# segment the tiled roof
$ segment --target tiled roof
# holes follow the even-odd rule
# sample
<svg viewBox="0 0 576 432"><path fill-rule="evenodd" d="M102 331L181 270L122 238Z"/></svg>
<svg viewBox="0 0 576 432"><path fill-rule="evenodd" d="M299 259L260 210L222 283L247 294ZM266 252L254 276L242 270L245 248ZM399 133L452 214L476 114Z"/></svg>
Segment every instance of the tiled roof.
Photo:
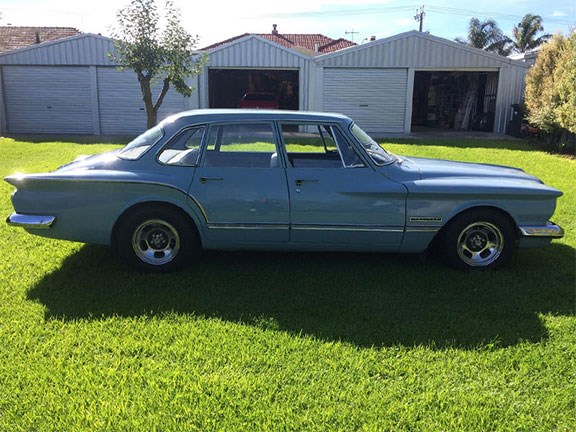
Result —
<svg viewBox="0 0 576 432"><path fill-rule="evenodd" d="M266 39L270 41L291 49L303 48L314 53L322 54L334 52L357 44L343 38L335 39L319 34L282 34L273 32L264 34L247 33L213 44L202 49L203 50L209 50L235 41L241 38L251 35L255 35Z"/></svg>
<svg viewBox="0 0 576 432"><path fill-rule="evenodd" d="M26 47L40 43L51 41L80 34L77 29L69 27L31 27L9 26L0 26L0 52L4 52Z"/></svg>

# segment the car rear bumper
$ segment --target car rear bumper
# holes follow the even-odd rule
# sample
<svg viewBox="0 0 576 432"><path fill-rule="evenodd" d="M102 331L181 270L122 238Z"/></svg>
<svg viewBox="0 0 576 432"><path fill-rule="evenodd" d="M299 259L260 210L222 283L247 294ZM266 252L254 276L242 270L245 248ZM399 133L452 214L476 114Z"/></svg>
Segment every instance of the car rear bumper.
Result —
<svg viewBox="0 0 576 432"><path fill-rule="evenodd" d="M6 223L11 226L15 226L24 228L29 229L49 229L55 221L56 217L55 216L39 215L26 215L18 213L13 213L6 219Z"/></svg>
<svg viewBox="0 0 576 432"><path fill-rule="evenodd" d="M564 230L559 226L549 221L546 225L534 226L520 226L519 228L520 232L523 237L534 238L548 238L552 239L557 238L562 238L564 235Z"/></svg>

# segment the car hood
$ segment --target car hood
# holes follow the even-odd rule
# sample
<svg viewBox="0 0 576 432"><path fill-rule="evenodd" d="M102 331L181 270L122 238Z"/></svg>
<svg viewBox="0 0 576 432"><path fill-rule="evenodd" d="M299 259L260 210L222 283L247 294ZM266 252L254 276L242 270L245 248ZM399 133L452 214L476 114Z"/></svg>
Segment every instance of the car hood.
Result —
<svg viewBox="0 0 576 432"><path fill-rule="evenodd" d="M408 158L402 157L401 162L404 168L414 172L418 171L420 179L451 178L455 177L464 178L488 178L511 179L534 181L540 183L544 183L535 176L526 173L521 169L512 167L496 165L461 162L433 159L412 157Z"/></svg>

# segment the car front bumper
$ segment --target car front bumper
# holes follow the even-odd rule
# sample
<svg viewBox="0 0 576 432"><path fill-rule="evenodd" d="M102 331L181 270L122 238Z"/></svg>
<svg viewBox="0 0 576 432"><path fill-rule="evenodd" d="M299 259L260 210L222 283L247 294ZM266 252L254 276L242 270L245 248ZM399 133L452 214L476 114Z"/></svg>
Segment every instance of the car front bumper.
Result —
<svg viewBox="0 0 576 432"><path fill-rule="evenodd" d="M520 226L519 228L520 232L523 237L534 238L548 238L553 239L562 238L564 235L564 230L559 226L549 221L546 225L534 226Z"/></svg>
<svg viewBox="0 0 576 432"><path fill-rule="evenodd" d="M28 229L48 229L52 226L56 219L56 216L38 215L28 215L17 213L13 213L6 219L6 223L11 226L21 227Z"/></svg>

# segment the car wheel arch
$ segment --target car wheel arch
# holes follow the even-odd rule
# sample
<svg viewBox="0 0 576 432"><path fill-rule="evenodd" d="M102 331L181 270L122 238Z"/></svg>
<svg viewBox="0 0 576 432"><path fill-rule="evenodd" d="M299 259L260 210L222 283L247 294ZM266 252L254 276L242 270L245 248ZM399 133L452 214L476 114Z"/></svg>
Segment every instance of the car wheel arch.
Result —
<svg viewBox="0 0 576 432"><path fill-rule="evenodd" d="M514 227L515 242L519 241L519 233L517 229L517 222L510 213L500 207L489 205L481 205L479 206L474 206L463 209L453 214L444 224L434 237L428 246L428 250L432 250L437 249L446 231L452 223L462 217L475 212L482 212L486 211L493 212L502 216Z"/></svg>
<svg viewBox="0 0 576 432"><path fill-rule="evenodd" d="M111 233L111 244L113 248L117 248L118 233L123 221L129 215L140 210L163 209L168 209L180 213L184 219L188 222L192 229L196 232L198 240L202 246L202 236L200 235L200 231L198 223L190 213L178 205L164 201L147 201L136 203L125 209L116 220Z"/></svg>

